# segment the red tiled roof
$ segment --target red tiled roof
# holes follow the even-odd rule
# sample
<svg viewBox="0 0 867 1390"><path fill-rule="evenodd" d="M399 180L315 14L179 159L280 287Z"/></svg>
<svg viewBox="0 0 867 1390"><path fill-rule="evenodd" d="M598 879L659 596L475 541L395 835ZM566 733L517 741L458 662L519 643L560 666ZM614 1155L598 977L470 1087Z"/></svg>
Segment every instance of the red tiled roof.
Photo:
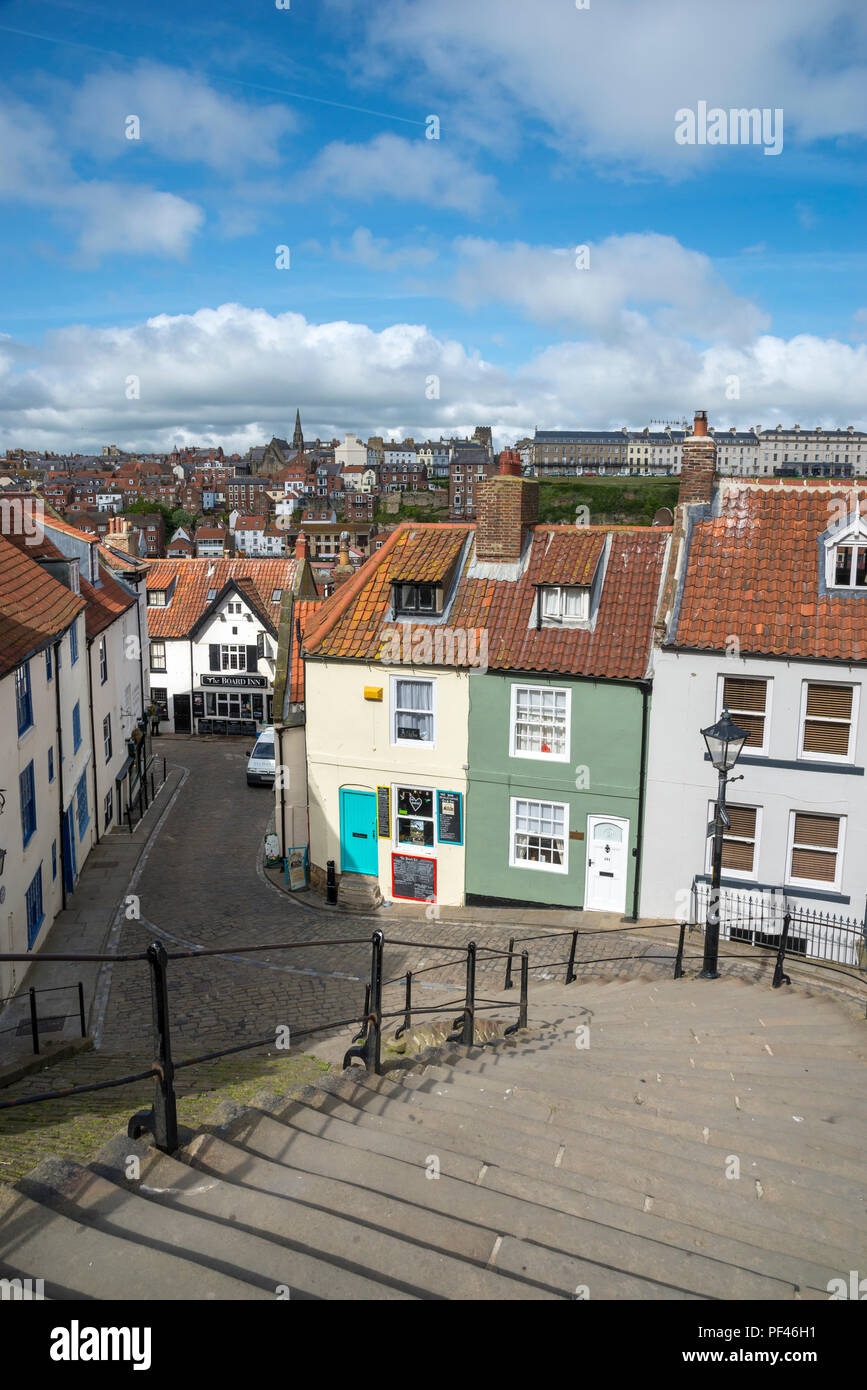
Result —
<svg viewBox="0 0 867 1390"><path fill-rule="evenodd" d="M148 629L150 637L163 638L185 637L209 606L208 592L213 589L218 595L230 580L235 580L268 616L276 629L279 621L280 601L272 602L272 593L292 588L295 576L295 558L249 559L196 558L179 560L156 560L148 567L147 590L168 590L176 580L173 596L167 607L148 607Z"/></svg>
<svg viewBox="0 0 867 1390"><path fill-rule="evenodd" d="M101 587L96 589L83 579L79 580L81 591L87 600L85 623L87 636L92 639L103 631L123 613L135 606L137 599L118 583L104 563L100 562L99 568L101 583Z"/></svg>
<svg viewBox="0 0 867 1390"><path fill-rule="evenodd" d="M314 600L296 600L293 606L293 628L291 644L290 697L291 703L304 703L304 666L302 650L306 628L322 604L321 598ZM296 624L300 623L302 642L298 643Z"/></svg>
<svg viewBox="0 0 867 1390"><path fill-rule="evenodd" d="M528 562L519 579L473 577L473 552L467 556L445 624L449 630L463 629L469 634L476 630L478 645L487 634L487 663L493 669L574 673L606 678L639 679L647 675L653 624L670 528L596 528L536 525ZM385 622L395 573L403 580L425 581L456 553L474 526L406 523L322 607L304 645L314 655L379 660L392 634L403 633L408 625ZM538 584L590 582L609 538L610 547L594 629L562 627L537 629L531 620ZM410 645L417 633L437 631L428 624L410 625Z"/></svg>
<svg viewBox="0 0 867 1390"><path fill-rule="evenodd" d="M734 634L742 652L852 662L867 661L867 594L823 593L824 559L820 561L819 536L852 512L856 492L863 515L867 515L867 489L863 486L825 485L789 486L795 480L779 480L769 486L728 482L720 488L721 516L697 524L692 535L676 629L668 645L711 650L724 650Z"/></svg>
<svg viewBox="0 0 867 1390"><path fill-rule="evenodd" d="M24 544L17 544L0 534L0 674L5 675L32 654L44 648L50 640L62 634L86 605L86 598L74 593L37 563Z"/></svg>

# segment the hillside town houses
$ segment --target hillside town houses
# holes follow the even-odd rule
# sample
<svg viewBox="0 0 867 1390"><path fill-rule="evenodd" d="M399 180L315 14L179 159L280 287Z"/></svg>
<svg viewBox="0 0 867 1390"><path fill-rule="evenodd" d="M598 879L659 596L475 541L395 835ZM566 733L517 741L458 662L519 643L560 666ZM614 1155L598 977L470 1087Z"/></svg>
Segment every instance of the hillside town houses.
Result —
<svg viewBox="0 0 867 1390"><path fill-rule="evenodd" d="M143 591L137 592L135 562L127 565L92 537L33 506L35 499L21 497L21 511L3 508L0 541L0 697L5 735L1 743L4 832L0 853L0 885L4 890L5 952L37 950L58 911L73 902L82 867L93 845L124 820L142 783L147 763L146 671L148 643ZM0 995L9 994L25 971L19 963L0 964Z"/></svg>
<svg viewBox="0 0 867 1390"><path fill-rule="evenodd" d="M722 895L769 899L760 921L733 928L742 940L775 940L783 907L827 913L829 949L849 960L855 947L830 919L864 919L867 873L860 850L867 744L860 675L867 653L867 483L867 434L850 427L718 427L699 410L693 422L655 422L642 430L537 431L496 453L488 426L454 439L304 439L298 411L293 435L229 458L217 447L129 457L113 446L80 458L10 450L0 478L0 691L13 737L3 747L6 842L0 845L8 949L38 950L54 915L71 900L91 847L135 812L154 733L251 737L274 725L278 760L292 775L275 786L275 829L282 854L303 854L313 887L324 886L329 866L354 902L554 907L663 920L700 920L707 904L716 785L700 733L726 710L747 733L723 841ZM648 526L540 521L539 490L561 476L670 476L678 501ZM8 965L0 989L14 988L23 971Z"/></svg>

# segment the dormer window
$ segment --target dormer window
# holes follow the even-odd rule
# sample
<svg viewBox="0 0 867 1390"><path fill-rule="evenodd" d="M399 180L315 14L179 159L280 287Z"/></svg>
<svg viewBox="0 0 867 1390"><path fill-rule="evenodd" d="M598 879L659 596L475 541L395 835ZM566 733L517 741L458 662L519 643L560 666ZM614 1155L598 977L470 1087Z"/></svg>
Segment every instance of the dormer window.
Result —
<svg viewBox="0 0 867 1390"><path fill-rule="evenodd" d="M846 545L837 545L835 549L833 585L838 588L856 588L867 587L867 545Z"/></svg>
<svg viewBox="0 0 867 1390"><path fill-rule="evenodd" d="M587 620L589 613L589 588L574 586L547 586L540 589L541 614L543 625L554 624L567 625Z"/></svg>
<svg viewBox="0 0 867 1390"><path fill-rule="evenodd" d="M147 605L150 607L162 607L166 606L166 590L148 590L147 599Z"/></svg>
<svg viewBox="0 0 867 1390"><path fill-rule="evenodd" d="M438 603L438 590L436 585L427 583L399 583L394 585L394 599L395 613L420 616L433 616L440 611Z"/></svg>

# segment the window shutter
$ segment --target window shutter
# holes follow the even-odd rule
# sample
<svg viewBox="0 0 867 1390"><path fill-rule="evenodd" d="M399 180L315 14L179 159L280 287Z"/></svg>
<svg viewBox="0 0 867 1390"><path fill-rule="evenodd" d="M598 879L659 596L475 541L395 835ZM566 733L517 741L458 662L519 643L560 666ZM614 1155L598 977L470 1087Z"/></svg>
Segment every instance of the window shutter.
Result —
<svg viewBox="0 0 867 1390"><path fill-rule="evenodd" d="M755 680L733 677L725 677L723 685L723 703L731 712L736 723L748 732L747 746L761 747L764 737L767 686L765 680Z"/></svg>
<svg viewBox="0 0 867 1390"><path fill-rule="evenodd" d="M816 816L804 813L796 813L795 821L794 844L792 854L792 877L832 883L836 876L836 853L839 841L839 818Z"/></svg>
<svg viewBox="0 0 867 1390"><path fill-rule="evenodd" d="M211 671L220 671L220 651L219 644L209 644L209 667Z"/></svg>
<svg viewBox="0 0 867 1390"><path fill-rule="evenodd" d="M257 670L258 659L257 654L257 645L250 645L246 647L246 670L254 672Z"/></svg>
<svg viewBox="0 0 867 1390"><path fill-rule="evenodd" d="M806 716L803 739L803 751L829 754L844 757L848 756L853 699L853 687L808 683Z"/></svg>

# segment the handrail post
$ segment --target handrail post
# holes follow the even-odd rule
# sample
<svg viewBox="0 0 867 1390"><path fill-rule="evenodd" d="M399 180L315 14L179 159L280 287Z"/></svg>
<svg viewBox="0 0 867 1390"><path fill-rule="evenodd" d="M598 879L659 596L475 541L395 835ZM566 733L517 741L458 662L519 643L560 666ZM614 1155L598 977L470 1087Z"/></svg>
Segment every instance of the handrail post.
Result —
<svg viewBox="0 0 867 1390"><path fill-rule="evenodd" d="M569 959L567 969L565 981L567 985L575 981L577 977L574 969L578 936L578 930L574 930L572 934Z"/></svg>
<svg viewBox="0 0 867 1390"><path fill-rule="evenodd" d="M34 1054L40 1054L39 1041L38 1016L35 990L32 986L29 991L30 1018L32 1042Z"/></svg>
<svg viewBox="0 0 867 1390"><path fill-rule="evenodd" d="M782 983L791 984L790 977L784 973L784 965L791 919L791 915L788 910L784 916L782 932L777 957L772 984L775 989L780 987Z"/></svg>
<svg viewBox="0 0 867 1390"><path fill-rule="evenodd" d="M512 962L515 943L515 938L511 937L509 941L508 953L505 978L503 989L506 990L513 988L512 973Z"/></svg>
<svg viewBox="0 0 867 1390"><path fill-rule="evenodd" d="M462 1046L472 1046L474 1041L475 985L476 957L476 942L470 941L467 947L466 982L466 995L461 1038Z"/></svg>
<svg viewBox="0 0 867 1390"><path fill-rule="evenodd" d="M178 1137L174 1072L171 1048L167 972L167 954L161 942L157 941L148 946L147 955L151 970L153 1024L158 1056L154 1064L155 1078L153 1107L149 1110L140 1110L131 1117L128 1126L129 1137L138 1138L144 1132L152 1133L155 1147L167 1153L175 1153L178 1147Z"/></svg>
<svg viewBox="0 0 867 1390"><path fill-rule="evenodd" d="M81 1032L82 1037L86 1037L86 1024L84 998L83 982L78 980L78 990L79 1012Z"/></svg>
<svg viewBox="0 0 867 1390"><path fill-rule="evenodd" d="M365 990L363 1012L363 1020L360 1032L352 1038L353 1043L362 1044L366 1041L368 1026L368 1018L370 1006L370 985L369 981L365 985Z"/></svg>
<svg viewBox="0 0 867 1390"><path fill-rule="evenodd" d="M528 993L529 971L529 953L525 949L521 954L521 978L519 1012L519 1028L526 1028L528 1017Z"/></svg>
<svg viewBox="0 0 867 1390"><path fill-rule="evenodd" d="M384 933L380 930L375 930L372 937L371 986L371 1023L366 1046L367 1056L365 1060L367 1068L378 1075L382 1072L381 1059L383 960Z"/></svg>
<svg viewBox="0 0 867 1390"><path fill-rule="evenodd" d="M383 965L384 936L382 930L375 930L372 935L370 978L365 994L365 1015L366 1029L363 1042L348 1048L344 1055L342 1065L344 1070L349 1068L353 1057L359 1058L367 1070L382 1074L381 1055Z"/></svg>
<svg viewBox="0 0 867 1390"><path fill-rule="evenodd" d="M404 1019L403 1023L396 1031L395 1037L398 1038L411 1030L412 987L412 972L407 970L405 980L405 1006Z"/></svg>
<svg viewBox="0 0 867 1390"><path fill-rule="evenodd" d="M683 958L686 927L685 921L680 923L679 941L674 970L674 979L680 979L683 975Z"/></svg>

